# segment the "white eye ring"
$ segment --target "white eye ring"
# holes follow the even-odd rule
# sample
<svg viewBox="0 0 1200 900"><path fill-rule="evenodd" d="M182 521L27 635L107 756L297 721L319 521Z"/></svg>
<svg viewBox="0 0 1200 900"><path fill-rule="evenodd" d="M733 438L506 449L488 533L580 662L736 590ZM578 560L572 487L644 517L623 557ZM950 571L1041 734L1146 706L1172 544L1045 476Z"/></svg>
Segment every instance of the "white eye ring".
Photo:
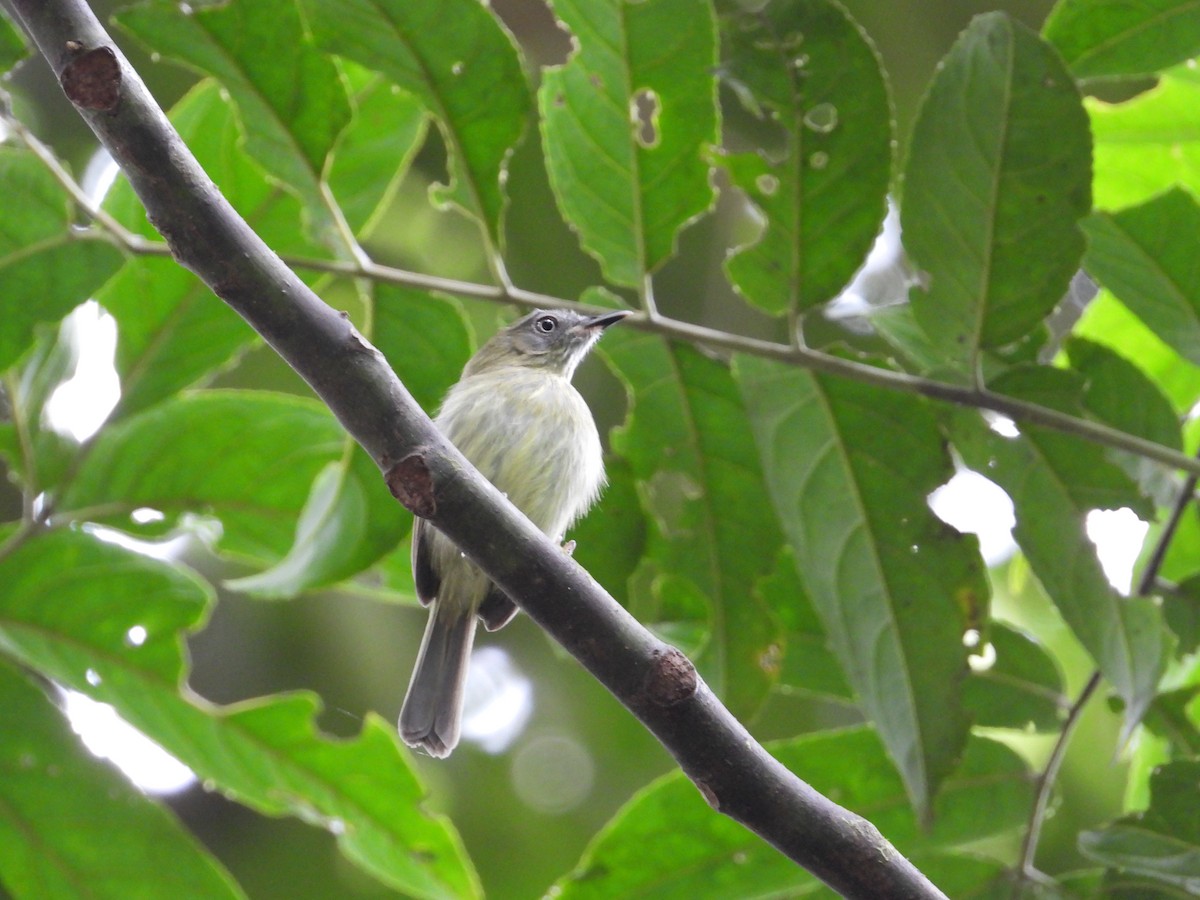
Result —
<svg viewBox="0 0 1200 900"><path fill-rule="evenodd" d="M536 320L535 325L538 331L548 334L554 331L557 325L557 320L551 316L544 316Z"/></svg>

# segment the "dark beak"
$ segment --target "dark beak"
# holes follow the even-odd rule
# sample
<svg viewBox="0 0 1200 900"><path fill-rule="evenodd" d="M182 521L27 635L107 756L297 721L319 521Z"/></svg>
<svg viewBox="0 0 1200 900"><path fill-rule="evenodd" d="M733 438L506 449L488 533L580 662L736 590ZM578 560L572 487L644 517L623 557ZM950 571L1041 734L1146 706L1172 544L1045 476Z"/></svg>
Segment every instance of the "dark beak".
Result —
<svg viewBox="0 0 1200 900"><path fill-rule="evenodd" d="M590 329L597 328L603 330L632 314L631 310L619 310L592 317L579 324L586 329Z"/></svg>

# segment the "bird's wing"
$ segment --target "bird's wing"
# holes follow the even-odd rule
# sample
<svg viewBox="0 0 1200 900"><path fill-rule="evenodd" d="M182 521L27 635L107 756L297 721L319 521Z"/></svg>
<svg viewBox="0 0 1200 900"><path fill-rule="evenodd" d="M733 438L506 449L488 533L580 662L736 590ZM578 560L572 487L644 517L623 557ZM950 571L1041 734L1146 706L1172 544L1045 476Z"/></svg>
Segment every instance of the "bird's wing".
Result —
<svg viewBox="0 0 1200 900"><path fill-rule="evenodd" d="M415 518L412 534L412 568L417 595L422 605L428 606L435 599L440 588L440 580L432 566L429 535L426 530L431 527L422 518Z"/></svg>

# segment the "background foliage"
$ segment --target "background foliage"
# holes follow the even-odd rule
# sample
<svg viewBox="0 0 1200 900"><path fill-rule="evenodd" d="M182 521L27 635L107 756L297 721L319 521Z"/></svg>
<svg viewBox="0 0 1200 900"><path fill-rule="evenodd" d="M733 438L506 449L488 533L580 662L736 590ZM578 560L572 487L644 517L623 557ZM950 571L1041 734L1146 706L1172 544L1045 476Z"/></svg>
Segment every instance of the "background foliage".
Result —
<svg viewBox="0 0 1200 900"><path fill-rule="evenodd" d="M428 410L509 310L393 276L332 274L367 257L409 271L636 308L786 345L797 335L833 362L818 372L764 356L747 340L734 353L667 340L657 330L615 330L578 380L608 434L610 489L578 531L578 558L623 604L690 654L723 700L807 782L870 819L950 896L1186 896L1200 885L1200 522L1181 474L1117 448L1126 434L1181 452L1196 449L1190 415L1200 394L1200 74L1200 10L1187 1L1008 3L1002 12L818 0L775 0L764 7L682 0L478 4L477 0L243 0L186 6L154 1L114 11L114 30L211 176L249 222L333 304L347 309ZM422 623L407 571L408 520L367 458L237 317L164 254L129 187L118 177L97 216L24 125L81 174L95 147L10 23L0 16L0 56L12 109L0 148L1 452L7 476L0 503L0 889L15 897L532 896L789 896L821 893L820 885L739 826L713 814L638 725L523 619L493 639L534 682L534 718L503 752L469 741L445 764L410 757L391 729ZM102 701L196 772L199 786L165 801L148 797L84 751L59 711L63 688ZM95 433L76 440L54 419L51 400L76 370L81 336L63 317L90 297L114 320L120 399ZM985 475L1013 500L1017 554L988 568L976 542L934 515L928 497L962 468ZM1095 511L1124 509L1150 524L1136 596L1111 585L1086 529ZM878 235L891 196L898 206L908 260L856 285L857 307L839 299ZM1022 422L1019 401L1090 422L1065 432ZM931 381L975 392L980 404L950 405L922 396ZM1042 789L1039 776L1070 737L1066 767ZM1080 267L1101 289L1094 298L1072 278Z"/></svg>

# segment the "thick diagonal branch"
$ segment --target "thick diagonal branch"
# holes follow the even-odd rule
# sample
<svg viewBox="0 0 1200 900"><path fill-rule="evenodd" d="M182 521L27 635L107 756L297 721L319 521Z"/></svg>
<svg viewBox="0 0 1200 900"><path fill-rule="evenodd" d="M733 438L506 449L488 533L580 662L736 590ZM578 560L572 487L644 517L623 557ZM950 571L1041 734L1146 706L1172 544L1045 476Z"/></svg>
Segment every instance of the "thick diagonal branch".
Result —
<svg viewBox="0 0 1200 900"><path fill-rule="evenodd" d="M627 706L661 741L714 807L745 825L848 897L940 898L942 894L888 844L871 824L826 799L774 760L717 700L684 656L646 631L576 564L516 510L445 441L375 349L361 337L345 315L326 306L275 255L240 218L200 168L145 87L82 0L13 0L13 5L73 103L125 173L178 261L195 273L231 306L301 375L380 466L394 495L446 533L539 623Z"/></svg>

